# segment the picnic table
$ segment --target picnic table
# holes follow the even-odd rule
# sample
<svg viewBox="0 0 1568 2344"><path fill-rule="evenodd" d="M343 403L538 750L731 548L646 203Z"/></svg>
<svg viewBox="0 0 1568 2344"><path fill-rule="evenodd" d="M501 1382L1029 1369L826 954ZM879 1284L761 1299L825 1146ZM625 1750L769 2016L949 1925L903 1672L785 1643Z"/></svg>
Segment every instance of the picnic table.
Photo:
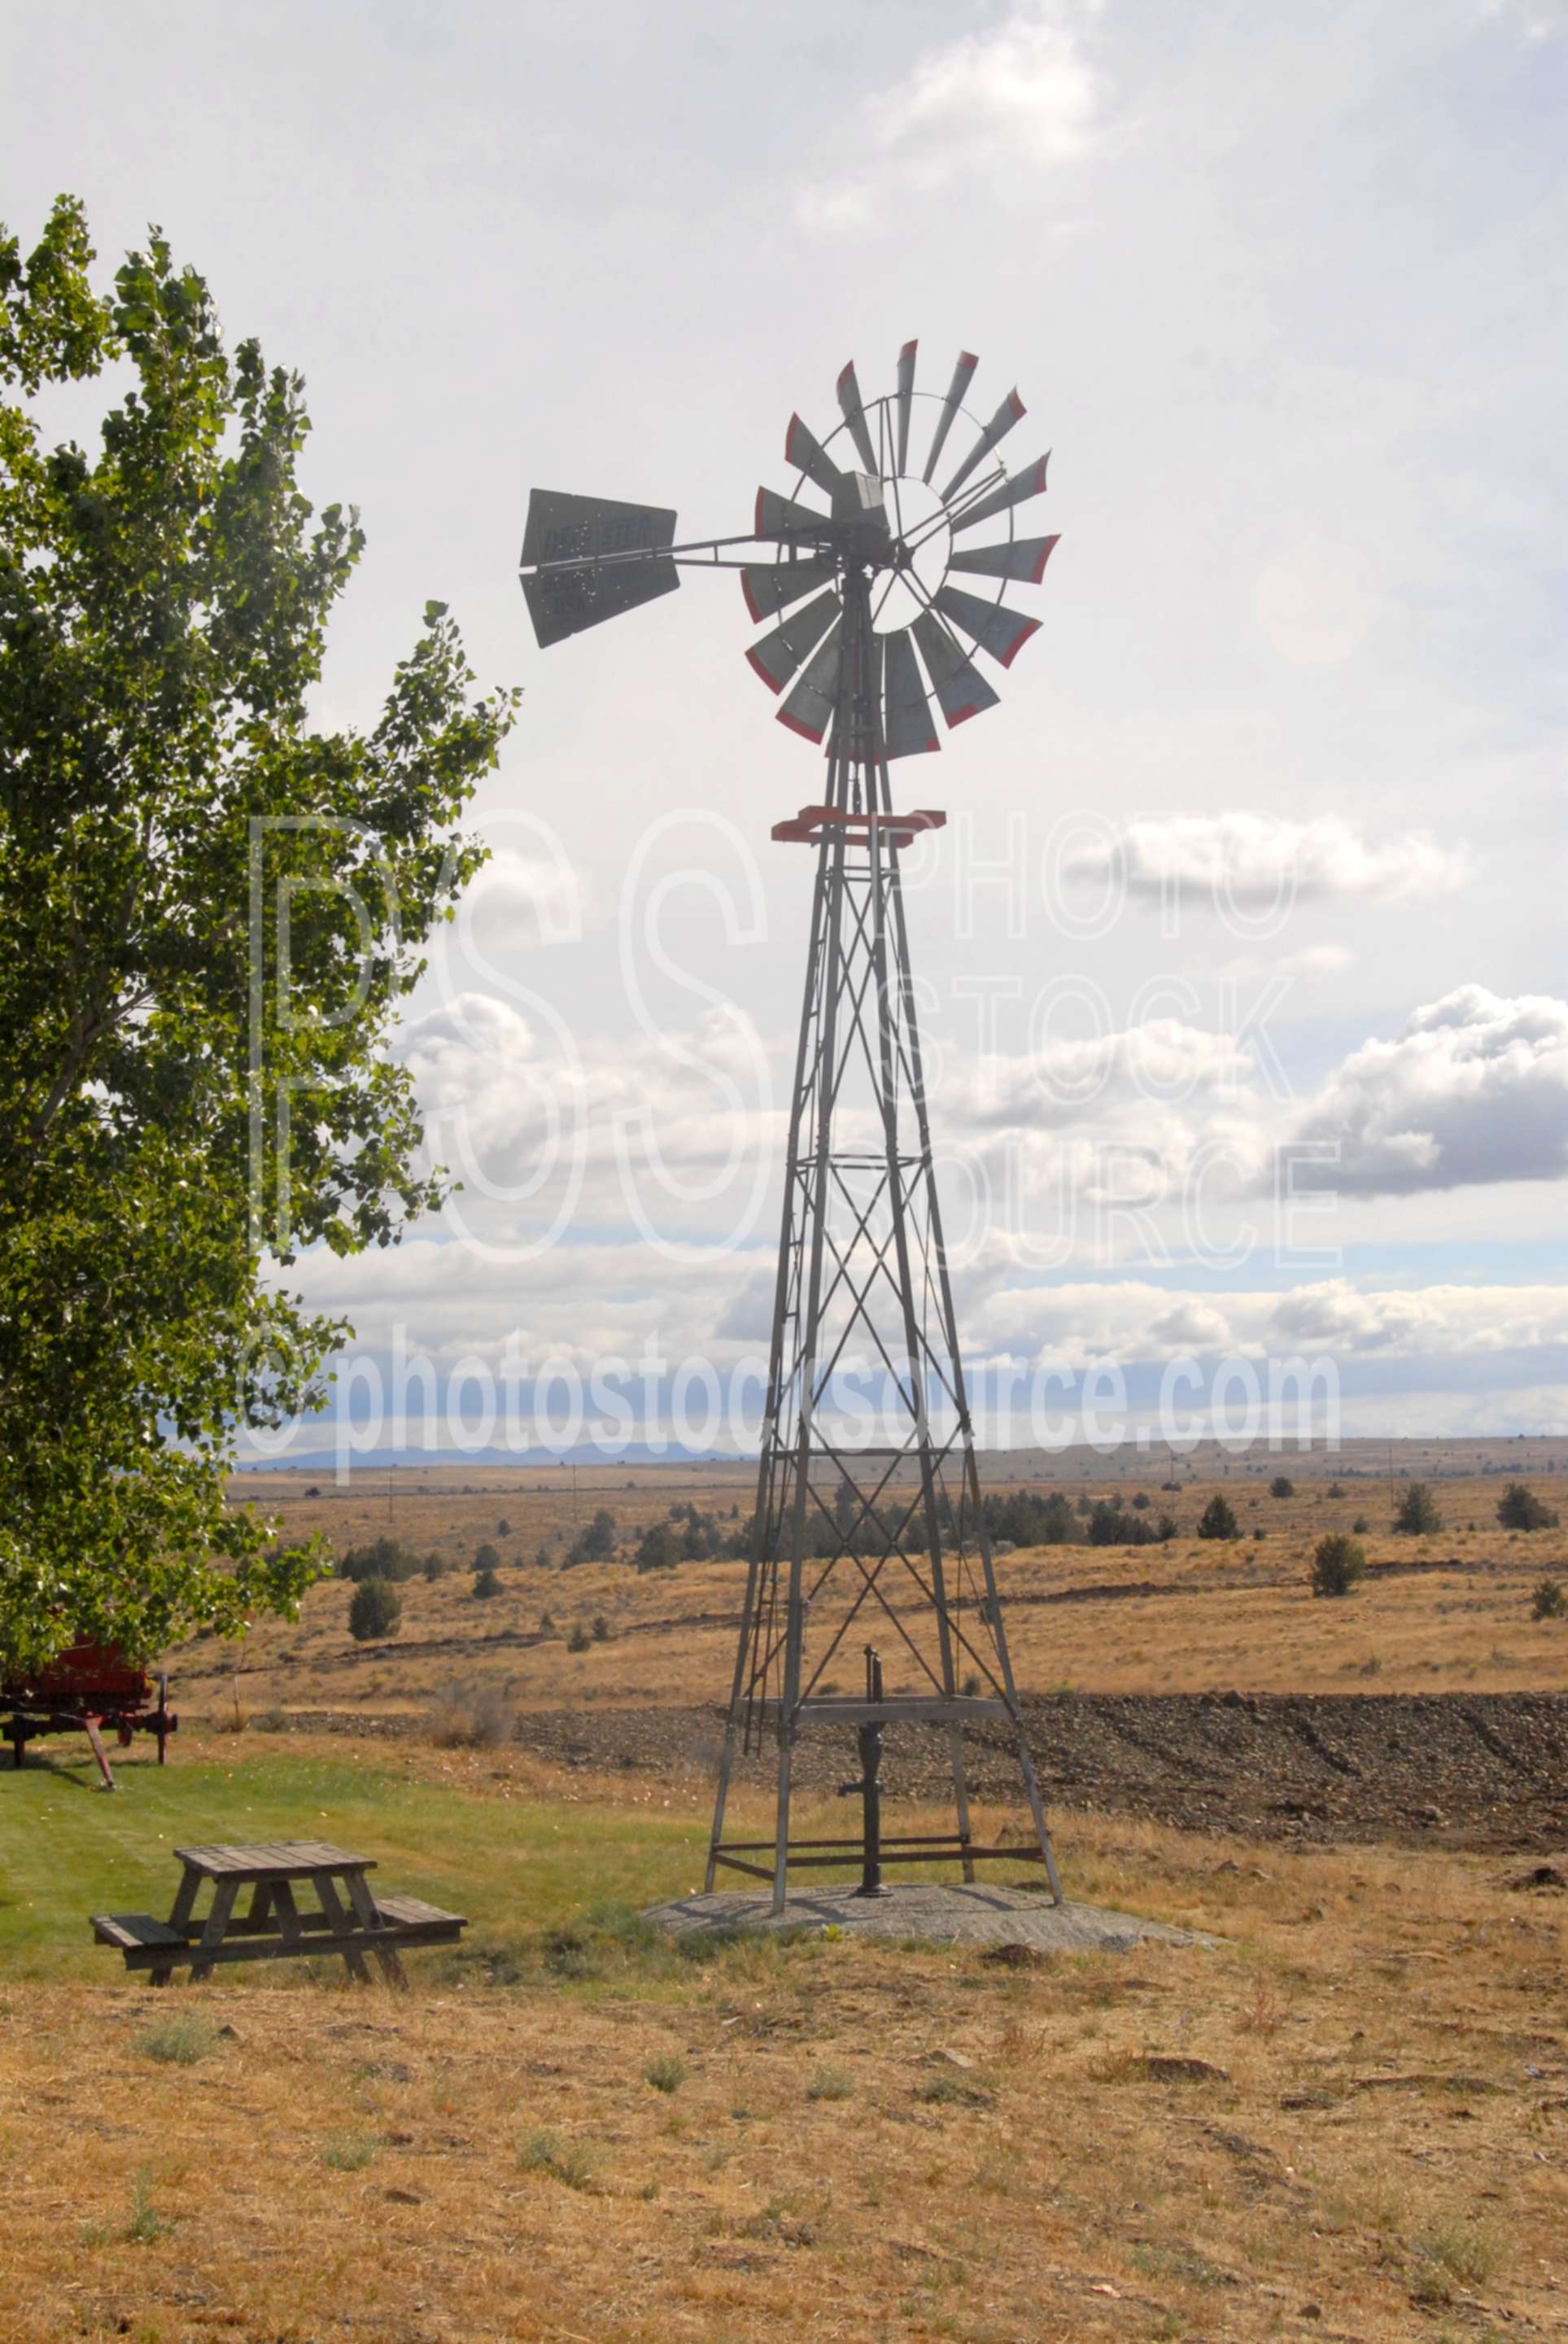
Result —
<svg viewBox="0 0 1568 2344"><path fill-rule="evenodd" d="M183 1874L167 1923L140 1914L92 1915L91 1925L97 1939L122 1951L127 1969L149 1970L154 1985L168 1985L176 1966L189 1962L192 1981L208 1976L216 1964L340 1954L351 1978L368 1980L367 1956L375 1959L388 1983L405 1985L397 1947L457 1942L467 1920L407 1894L373 1894L366 1877L376 1863L321 1841L177 1847ZM197 1901L209 1883L213 1894L206 1913L197 1915ZM311 1891L315 1904L298 1900L296 1885ZM246 1889L251 1892L243 1910L237 1908Z"/></svg>

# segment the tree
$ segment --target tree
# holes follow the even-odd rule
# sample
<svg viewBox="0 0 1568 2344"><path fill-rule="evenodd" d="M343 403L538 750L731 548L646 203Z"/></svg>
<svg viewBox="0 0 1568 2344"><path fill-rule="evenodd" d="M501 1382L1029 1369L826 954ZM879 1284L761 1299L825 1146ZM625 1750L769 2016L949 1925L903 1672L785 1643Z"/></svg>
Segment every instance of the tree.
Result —
<svg viewBox="0 0 1568 2344"><path fill-rule="evenodd" d="M1290 1478L1282 1474L1274 1477L1270 1485L1270 1495L1277 1500L1289 1500L1294 1496L1294 1486Z"/></svg>
<svg viewBox="0 0 1568 2344"><path fill-rule="evenodd" d="M507 1517L503 1516L498 1519L497 1527L497 1536L508 1536L510 1530L510 1523Z"/></svg>
<svg viewBox="0 0 1568 2344"><path fill-rule="evenodd" d="M987 1495L983 1500L987 1526L993 1540L1005 1539L1016 1548L1075 1543L1081 1534L1072 1505L1061 1491L1053 1491L1041 1498L1030 1491L1016 1491L1005 1497ZM1087 1500L1081 1500L1081 1512L1091 1515L1093 1510Z"/></svg>
<svg viewBox="0 0 1568 2344"><path fill-rule="evenodd" d="M474 1597L479 1599L490 1599L502 1591L502 1583L495 1569L491 1567L481 1567L476 1571L473 1580L471 1591Z"/></svg>
<svg viewBox="0 0 1568 2344"><path fill-rule="evenodd" d="M608 1510L601 1508L596 1511L589 1524L578 1540L577 1544L582 1557L587 1560L607 1560L614 1556L616 1545L616 1518Z"/></svg>
<svg viewBox="0 0 1568 2344"><path fill-rule="evenodd" d="M412 1578L426 1569L426 1560L395 1539L383 1535L371 1542L347 1550L337 1562L337 1574L343 1578L361 1581L374 1578L395 1583Z"/></svg>
<svg viewBox="0 0 1568 2344"><path fill-rule="evenodd" d="M1442 1528L1442 1519L1429 1487L1418 1480L1410 1483L1396 1510L1392 1526L1396 1532L1424 1536Z"/></svg>
<svg viewBox="0 0 1568 2344"><path fill-rule="evenodd" d="M307 705L321 676L327 625L364 545L356 513L334 503L315 513L297 478L309 426L299 377L266 364L255 340L226 350L209 288L155 230L100 296L82 207L62 197L31 258L0 227L0 1656L28 1664L85 1635L145 1657L198 1625L236 1632L257 1609L292 1610L319 1559L254 1510L224 1502L236 1429L274 1427L326 1401L325 1361L347 1329L305 1310L272 1272L311 1245L347 1255L389 1242L445 1192L443 1174L416 1168L421 1131L410 1079L382 1046L427 936L484 856L451 829L513 722L513 694L477 698L455 626L434 602L370 732L312 729ZM131 384L105 415L97 451L46 445L39 409L113 365Z"/></svg>
<svg viewBox="0 0 1568 2344"><path fill-rule="evenodd" d="M494 1573L500 1569L502 1559L500 1553L494 1544L487 1541L481 1543L476 1551L474 1560L476 1570Z"/></svg>
<svg viewBox="0 0 1568 2344"><path fill-rule="evenodd" d="M1241 1531L1234 1512L1223 1493L1216 1492L1200 1518L1196 1532L1201 1539L1231 1541L1240 1538Z"/></svg>
<svg viewBox="0 0 1568 2344"><path fill-rule="evenodd" d="M1345 1596L1364 1575L1367 1557L1359 1541L1342 1532L1331 1532L1320 1540L1315 1547L1310 1575L1313 1596L1334 1598Z"/></svg>
<svg viewBox="0 0 1568 2344"><path fill-rule="evenodd" d="M1095 1505L1088 1524L1088 1543L1097 1546L1133 1546L1157 1542L1160 1533L1135 1514L1122 1511L1111 1500L1101 1500Z"/></svg>
<svg viewBox="0 0 1568 2344"><path fill-rule="evenodd" d="M677 1568L682 1558L680 1544L669 1524L665 1521L656 1521L643 1531L635 1555L635 1567L640 1572Z"/></svg>
<svg viewBox="0 0 1568 2344"><path fill-rule="evenodd" d="M1547 1576L1538 1582L1532 1595L1532 1618L1537 1622L1568 1616L1568 1596L1560 1581Z"/></svg>
<svg viewBox="0 0 1568 2344"><path fill-rule="evenodd" d="M384 1580L370 1578L360 1581L356 1586L348 1614L349 1633L356 1641L363 1642L397 1636L401 1623L402 1601L394 1585Z"/></svg>
<svg viewBox="0 0 1568 2344"><path fill-rule="evenodd" d="M1529 1532L1558 1526L1559 1517L1527 1484L1513 1481L1508 1484L1496 1510L1498 1521L1504 1529Z"/></svg>

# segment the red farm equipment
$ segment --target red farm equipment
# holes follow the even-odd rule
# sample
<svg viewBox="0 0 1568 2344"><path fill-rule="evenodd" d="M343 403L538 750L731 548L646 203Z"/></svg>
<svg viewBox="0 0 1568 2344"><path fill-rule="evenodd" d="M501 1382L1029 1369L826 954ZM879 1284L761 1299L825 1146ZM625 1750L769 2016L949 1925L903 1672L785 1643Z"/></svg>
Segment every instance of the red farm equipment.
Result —
<svg viewBox="0 0 1568 2344"><path fill-rule="evenodd" d="M86 1734L106 1790L116 1787L101 1730L113 1730L122 1748L129 1746L136 1732L152 1733L156 1738L158 1764L166 1763L167 1736L177 1728L177 1718L167 1708L167 1679L164 1672L151 1672L112 1648L85 1642L73 1646L36 1671L7 1672L0 1681L0 1707L11 1711L0 1731L12 1746L15 1768L23 1765L26 1742L52 1733L76 1732Z"/></svg>

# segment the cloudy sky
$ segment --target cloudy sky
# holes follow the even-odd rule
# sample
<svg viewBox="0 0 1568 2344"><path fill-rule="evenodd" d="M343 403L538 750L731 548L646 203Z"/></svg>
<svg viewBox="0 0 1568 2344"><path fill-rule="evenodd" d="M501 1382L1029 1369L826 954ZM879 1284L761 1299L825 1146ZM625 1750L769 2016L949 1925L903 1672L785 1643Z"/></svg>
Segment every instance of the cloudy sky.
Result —
<svg viewBox="0 0 1568 2344"><path fill-rule="evenodd" d="M1561 0L1427 0L1285 8L951 5L459 5L35 6L11 0L0 214L26 238L63 187L85 197L106 266L155 218L212 281L228 327L306 373L316 425L307 485L362 506L370 550L337 631L321 713L367 722L428 596L452 603L482 679L524 683L523 718L477 809L498 856L398 1036L464 1196L393 1256L307 1268L311 1298L352 1315L367 1358L427 1358L438 1386L466 1362L706 1356L726 1375L765 1338L783 1090L797 1009L809 863L767 836L821 781L743 661L752 629L731 578L699 579L633 617L540 654L514 574L531 484L675 505L684 535L743 528L759 482L789 488L781 441L792 409L825 433L846 359L873 397L917 336L923 389L942 389L960 348L978 352L977 415L1020 388L1019 461L1052 450L1048 527L1062 536L999 708L895 773L910 803L946 808L949 829L910 871L965 1343L977 1360L1075 1373L1119 1361L1134 1407L1174 1359L1332 1359L1348 1432L1568 1427L1568 961L1563 951L1568 290L1568 14Z"/></svg>

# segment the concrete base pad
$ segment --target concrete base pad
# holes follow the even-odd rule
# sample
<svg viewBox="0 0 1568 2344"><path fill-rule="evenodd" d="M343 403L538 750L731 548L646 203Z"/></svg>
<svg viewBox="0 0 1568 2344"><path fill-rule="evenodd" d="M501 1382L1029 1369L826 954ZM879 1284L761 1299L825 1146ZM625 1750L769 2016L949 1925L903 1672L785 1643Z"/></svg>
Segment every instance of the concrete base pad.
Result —
<svg viewBox="0 0 1568 2344"><path fill-rule="evenodd" d="M1205 1936L1120 1912L1070 1903L1054 1905L1045 1894L1000 1886L905 1883L880 1898L859 1898L849 1886L791 1894L782 1915L773 1915L768 1895L734 1892L696 1894L649 1909L645 1918L673 1935L835 1928L847 1935L987 1945L1016 1945L1064 1953L1123 1949L1150 1939L1179 1944L1212 1943Z"/></svg>

